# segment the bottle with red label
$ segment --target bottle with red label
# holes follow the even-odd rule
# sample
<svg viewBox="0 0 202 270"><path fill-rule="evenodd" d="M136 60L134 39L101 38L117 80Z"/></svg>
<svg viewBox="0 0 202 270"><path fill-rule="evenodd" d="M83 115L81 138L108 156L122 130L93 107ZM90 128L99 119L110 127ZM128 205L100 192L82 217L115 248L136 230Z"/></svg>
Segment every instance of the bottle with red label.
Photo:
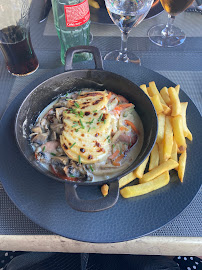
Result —
<svg viewBox="0 0 202 270"><path fill-rule="evenodd" d="M61 62L65 65L65 54L67 49L74 46L83 45L89 45L90 39L90 13L89 9L88 0L52 0L52 5L54 18L54 22L58 36L60 41L61 49ZM78 61L87 60L91 59L91 55L88 53L80 53L74 55L74 61Z"/></svg>

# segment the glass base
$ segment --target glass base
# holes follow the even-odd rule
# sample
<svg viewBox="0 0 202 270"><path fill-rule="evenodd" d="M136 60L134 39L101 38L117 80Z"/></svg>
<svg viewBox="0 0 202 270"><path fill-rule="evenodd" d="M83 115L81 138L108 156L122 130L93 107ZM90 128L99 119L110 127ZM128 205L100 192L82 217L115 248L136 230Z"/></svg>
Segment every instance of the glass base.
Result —
<svg viewBox="0 0 202 270"><path fill-rule="evenodd" d="M140 58L131 52L127 52L127 57L125 57L121 54L119 50L116 50L111 52L106 55L105 54L104 60L118 61L127 63L131 62L129 63L134 63L138 65L142 65L141 64Z"/></svg>
<svg viewBox="0 0 202 270"><path fill-rule="evenodd" d="M158 25L151 28L148 32L149 39L154 43L159 46L166 47L174 47L180 45L185 41L186 37L185 33L180 29L178 27L172 26L172 31L171 35L163 35L162 30L167 26L164 24L160 24L162 25Z"/></svg>

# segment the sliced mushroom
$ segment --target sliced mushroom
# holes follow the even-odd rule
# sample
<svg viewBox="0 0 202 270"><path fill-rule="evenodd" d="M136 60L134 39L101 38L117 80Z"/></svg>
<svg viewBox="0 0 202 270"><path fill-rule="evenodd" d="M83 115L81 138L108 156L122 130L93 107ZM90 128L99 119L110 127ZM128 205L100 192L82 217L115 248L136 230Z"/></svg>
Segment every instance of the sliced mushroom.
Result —
<svg viewBox="0 0 202 270"><path fill-rule="evenodd" d="M44 133L40 134L35 135L37 136L32 137L31 141L34 143L38 143L40 145L44 144L47 140L49 135L48 133Z"/></svg>
<svg viewBox="0 0 202 270"><path fill-rule="evenodd" d="M57 138L56 133L55 131L52 131L50 137L51 142L52 141L56 141Z"/></svg>
<svg viewBox="0 0 202 270"><path fill-rule="evenodd" d="M58 134L62 134L63 124L51 124L50 127L51 130L56 132Z"/></svg>
<svg viewBox="0 0 202 270"><path fill-rule="evenodd" d="M40 121L40 125L42 129L43 130L47 131L48 129L48 121L44 118Z"/></svg>
<svg viewBox="0 0 202 270"><path fill-rule="evenodd" d="M42 133L42 130L40 126L35 126L37 127L33 127L32 130L33 133L40 134Z"/></svg>
<svg viewBox="0 0 202 270"><path fill-rule="evenodd" d="M57 108L55 109L56 113L56 117L58 120L59 122L61 119L63 111L67 110L67 108L65 107L59 107L61 108Z"/></svg>
<svg viewBox="0 0 202 270"><path fill-rule="evenodd" d="M52 157L51 159L51 163L54 165L61 164L66 166L67 165L69 161L68 157L64 156L59 156L61 157L54 156L56 157Z"/></svg>
<svg viewBox="0 0 202 270"><path fill-rule="evenodd" d="M65 100L67 99L61 99L57 102L59 103L57 103L52 107L54 108L67 107L68 103L69 102Z"/></svg>

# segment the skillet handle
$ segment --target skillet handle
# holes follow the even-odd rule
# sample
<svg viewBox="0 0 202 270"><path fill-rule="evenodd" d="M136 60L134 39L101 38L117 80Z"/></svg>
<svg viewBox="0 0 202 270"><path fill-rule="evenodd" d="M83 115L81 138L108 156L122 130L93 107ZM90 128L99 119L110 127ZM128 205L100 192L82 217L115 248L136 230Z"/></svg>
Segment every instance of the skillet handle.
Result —
<svg viewBox="0 0 202 270"><path fill-rule="evenodd" d="M105 197L95 200L84 200L79 198L76 190L77 186L76 184L74 185L69 184L65 183L65 192L67 203L74 209L83 212L95 212L105 210L113 206L117 202L119 195L119 181L115 181L109 184L109 194Z"/></svg>
<svg viewBox="0 0 202 270"><path fill-rule="evenodd" d="M95 69L99 70L103 70L103 65L102 58L100 52L98 48L93 46L86 46L82 45L84 46L79 46L71 47L66 51L65 62L65 71L72 70L73 57L75 53L80 53L85 52L92 53L93 55L94 60L95 64Z"/></svg>

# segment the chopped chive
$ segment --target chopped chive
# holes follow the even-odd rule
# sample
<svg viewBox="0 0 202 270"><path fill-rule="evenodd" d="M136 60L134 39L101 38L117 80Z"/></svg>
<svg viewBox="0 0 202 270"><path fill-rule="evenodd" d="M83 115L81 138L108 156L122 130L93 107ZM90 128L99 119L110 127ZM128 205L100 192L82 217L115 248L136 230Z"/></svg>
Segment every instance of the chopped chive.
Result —
<svg viewBox="0 0 202 270"><path fill-rule="evenodd" d="M56 154L55 153L51 153L51 155L56 156Z"/></svg>
<svg viewBox="0 0 202 270"><path fill-rule="evenodd" d="M78 108L81 106L76 102L74 102L74 105Z"/></svg>
<svg viewBox="0 0 202 270"><path fill-rule="evenodd" d="M81 111L80 110L79 115L82 119L84 114L84 113L85 112Z"/></svg>
<svg viewBox="0 0 202 270"><path fill-rule="evenodd" d="M83 124L81 119L79 119L79 121L81 125L82 129L84 129L85 128Z"/></svg>
<svg viewBox="0 0 202 270"><path fill-rule="evenodd" d="M93 113L96 113L97 111L98 110L94 110Z"/></svg>
<svg viewBox="0 0 202 270"><path fill-rule="evenodd" d="M66 96L67 97L69 93L66 93L65 97Z"/></svg>
<svg viewBox="0 0 202 270"><path fill-rule="evenodd" d="M96 129L96 127L93 127L93 129Z"/></svg>
<svg viewBox="0 0 202 270"><path fill-rule="evenodd" d="M114 149L115 145L115 144L113 144L112 146Z"/></svg>
<svg viewBox="0 0 202 270"><path fill-rule="evenodd" d="M79 123L77 121L73 121L74 124Z"/></svg>
<svg viewBox="0 0 202 270"><path fill-rule="evenodd" d="M70 177L75 178L75 176L71 174L69 174Z"/></svg>
<svg viewBox="0 0 202 270"><path fill-rule="evenodd" d="M104 124L106 124L106 120L104 118Z"/></svg>
<svg viewBox="0 0 202 270"><path fill-rule="evenodd" d="M45 145L42 150L44 153L45 149Z"/></svg>
<svg viewBox="0 0 202 270"><path fill-rule="evenodd" d="M100 122L103 116L103 112L98 119L98 122Z"/></svg>
<svg viewBox="0 0 202 270"><path fill-rule="evenodd" d="M109 134L106 139L109 139L110 138Z"/></svg>
<svg viewBox="0 0 202 270"><path fill-rule="evenodd" d="M94 121L94 120L93 118L90 122L86 122L86 123L91 125Z"/></svg>
<svg viewBox="0 0 202 270"><path fill-rule="evenodd" d="M79 95L80 95L82 91L80 90L78 94Z"/></svg>
<svg viewBox="0 0 202 270"><path fill-rule="evenodd" d="M71 148L77 143L75 142L69 147Z"/></svg>
<svg viewBox="0 0 202 270"><path fill-rule="evenodd" d="M92 165L90 165L90 168L93 173L94 170L94 168L93 170Z"/></svg>
<svg viewBox="0 0 202 270"><path fill-rule="evenodd" d="M71 100L73 99L67 98L66 97L66 101Z"/></svg>
<svg viewBox="0 0 202 270"><path fill-rule="evenodd" d="M77 123L73 125L72 128L76 127L77 125L78 127L78 123Z"/></svg>
<svg viewBox="0 0 202 270"><path fill-rule="evenodd" d="M89 127L88 132L90 131L91 127Z"/></svg>
<svg viewBox="0 0 202 270"><path fill-rule="evenodd" d="M78 159L80 165L81 163L81 158L79 154Z"/></svg>
<svg viewBox="0 0 202 270"><path fill-rule="evenodd" d="M80 128L81 130L81 127L80 127L74 131L78 132L79 130Z"/></svg>

